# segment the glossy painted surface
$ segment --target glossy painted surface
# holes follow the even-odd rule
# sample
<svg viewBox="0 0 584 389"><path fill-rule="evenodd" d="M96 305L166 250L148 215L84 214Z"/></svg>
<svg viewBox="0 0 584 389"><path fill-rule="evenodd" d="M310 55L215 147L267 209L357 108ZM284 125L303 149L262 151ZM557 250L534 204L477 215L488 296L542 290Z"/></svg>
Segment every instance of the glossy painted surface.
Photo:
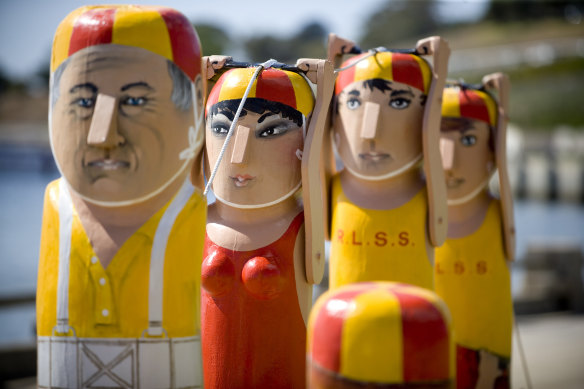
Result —
<svg viewBox="0 0 584 389"><path fill-rule="evenodd" d="M216 245L207 236L202 269L202 339L204 380L206 388L278 388L282 387L299 388L304 387L305 373L305 350L306 328L299 305L295 280L294 249L299 231L304 221L303 212L296 216L283 235L274 242L260 248L246 251L237 251Z"/></svg>
<svg viewBox="0 0 584 389"><path fill-rule="evenodd" d="M450 319L446 306L436 294L425 289L410 285L387 282L351 284L329 292L319 298L311 313L308 329L308 344L309 386L315 388L323 387L334 388L350 387L350 383L386 385L420 385L424 383L437 384L447 388L454 372Z"/></svg>

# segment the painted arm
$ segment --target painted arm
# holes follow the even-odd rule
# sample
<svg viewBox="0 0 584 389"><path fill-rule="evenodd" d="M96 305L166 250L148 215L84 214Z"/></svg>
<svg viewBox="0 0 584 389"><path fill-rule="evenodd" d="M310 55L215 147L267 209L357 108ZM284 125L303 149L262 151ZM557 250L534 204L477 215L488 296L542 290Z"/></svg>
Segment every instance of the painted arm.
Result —
<svg viewBox="0 0 584 389"><path fill-rule="evenodd" d="M515 244L516 236L514 219L513 214L513 205L512 192L508 175L506 150L507 152L506 142L508 115L508 99L510 87L510 82L508 76L502 73L495 73L484 76L482 81L486 88L492 89L498 93L498 104L495 155L499 178L500 198L502 210L502 223L505 252L508 261L513 261L515 258Z"/></svg>
<svg viewBox="0 0 584 389"><path fill-rule="evenodd" d="M301 166L305 221L306 240L305 263L307 282L315 284L320 283L324 274L325 256L324 246L325 220L325 212L326 206L324 201L321 168L321 158L325 126L329 107L334 85L334 72L332 64L328 60L298 59L296 66L305 72L307 78L317 85L315 104L309 124L305 141Z"/></svg>
<svg viewBox="0 0 584 389"><path fill-rule="evenodd" d="M442 97L443 89L446 81L450 51L448 44L444 39L435 36L418 41L416 45L416 49L419 55L427 55L432 56L433 61L432 81L428 94L424 111L423 126L424 170L426 176L428 192L428 230L431 245L435 247L441 246L447 238L448 217L446 187L440 152L440 132Z"/></svg>

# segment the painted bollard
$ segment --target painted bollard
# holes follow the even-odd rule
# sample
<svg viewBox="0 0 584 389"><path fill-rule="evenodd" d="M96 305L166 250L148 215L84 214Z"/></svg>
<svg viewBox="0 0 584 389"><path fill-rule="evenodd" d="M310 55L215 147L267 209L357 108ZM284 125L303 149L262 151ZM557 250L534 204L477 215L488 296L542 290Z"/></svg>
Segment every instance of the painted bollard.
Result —
<svg viewBox="0 0 584 389"><path fill-rule="evenodd" d="M452 313L456 336L457 354L457 381L459 389L476 388L508 388L510 384L510 365L513 316L509 262L513 260L515 236L511 194L506 165L506 135L507 107L509 83L505 75L497 73L485 76L481 85L469 85L462 83L450 83L444 90L441 136L441 146L447 186L449 221L448 237L444 245L436 250L435 279L437 293L444 299ZM499 198L495 198L489 191L489 182L496 170L499 174ZM494 96L498 91L498 101Z"/></svg>
<svg viewBox="0 0 584 389"><path fill-rule="evenodd" d="M437 36L419 41L413 50L391 50L380 48L356 55L345 61L338 70L331 116L332 139L343 165L342 171L338 172L328 168L326 177L330 178L329 197L331 214L329 220L331 248L330 261L330 287L334 288L353 282L382 280L409 283L433 290L433 270L434 248L442 243L446 235L447 218L443 172L441 168L439 148L439 130L441 95L446 76L449 51L447 42ZM329 42L329 59L333 60L355 45L331 35ZM425 55L433 58L433 66L426 60Z"/></svg>
<svg viewBox="0 0 584 389"><path fill-rule="evenodd" d="M69 14L60 24L55 35L52 54L49 124L51 145L61 178L49 184L45 196L37 291L38 386L66 388L93 387L172 388L199 387L202 381L200 346L200 266L203 250L206 203L200 188L196 188L187 177L191 174L195 183L200 181L200 159L204 138L200 42L187 17L175 10L164 7L108 5L82 7Z"/></svg>
<svg viewBox="0 0 584 389"><path fill-rule="evenodd" d="M272 67L249 66L227 70L233 63L229 60L209 95L207 105L207 139L206 148L213 192L218 201L210 205L202 273L202 339L205 388L303 388L305 383L306 322L312 302L312 284L319 282L324 270L324 227L320 207L319 152L322 141L324 117L333 86L332 66L321 60L307 60L290 70ZM221 161L220 156L231 128L234 133ZM247 90L250 90L237 122L235 116ZM313 78L317 92L314 98L306 76ZM297 201L301 188L303 202Z"/></svg>
<svg viewBox="0 0 584 389"><path fill-rule="evenodd" d="M390 282L369 282L346 285L328 292L319 298L311 312L308 329L307 374L308 387L312 389L358 388L454 388L454 367L452 335L449 312L444 303L436 294L426 289L410 285Z"/></svg>

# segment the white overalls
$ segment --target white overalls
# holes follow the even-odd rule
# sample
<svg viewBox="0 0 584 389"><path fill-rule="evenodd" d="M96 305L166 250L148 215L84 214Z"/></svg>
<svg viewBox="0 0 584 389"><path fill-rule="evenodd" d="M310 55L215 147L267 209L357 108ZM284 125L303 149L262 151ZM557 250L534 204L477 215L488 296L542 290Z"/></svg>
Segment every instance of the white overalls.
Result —
<svg viewBox="0 0 584 389"><path fill-rule="evenodd" d="M200 388L202 380L200 336L169 338L162 325L163 271L167 241L176 218L192 195L194 188L187 180L166 210L157 227L152 244L150 265L148 307L149 326L140 334L136 334L136 338L80 338L76 336L75 329L69 325L69 269L73 212L72 202L65 179L59 181L59 267L57 293L57 324L54 328L52 336L38 336L38 370L37 383L40 388Z"/></svg>

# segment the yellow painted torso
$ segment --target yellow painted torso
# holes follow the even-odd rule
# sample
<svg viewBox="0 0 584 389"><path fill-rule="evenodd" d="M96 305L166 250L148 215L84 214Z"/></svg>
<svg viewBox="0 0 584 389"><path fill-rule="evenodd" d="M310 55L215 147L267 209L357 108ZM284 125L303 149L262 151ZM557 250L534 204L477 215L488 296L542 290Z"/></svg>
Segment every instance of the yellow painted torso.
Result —
<svg viewBox="0 0 584 389"><path fill-rule="evenodd" d="M427 218L427 197L425 189L420 190L409 202L395 209L383 210L365 209L351 203L343 191L339 174L333 178L331 203L332 208L330 271L330 289L350 283L364 281L389 281L402 282L433 289L433 268L427 252L426 222Z"/></svg>
<svg viewBox="0 0 584 389"><path fill-rule="evenodd" d="M168 206L167 204L138 229L122 246L106 269L103 268L94 251L78 216L74 210L71 243L69 296L69 324L75 329L77 337L138 338L148 326L148 302L150 259L153 237L161 217ZM195 190L176 220L168 240L164 265L163 288L163 327L171 338L198 335L200 331L200 273L205 231L206 201L199 191ZM59 252L59 218L58 211L59 187L58 180L48 185L45 195L37 292L37 332L39 336L50 336L56 323L56 311Z"/></svg>
<svg viewBox="0 0 584 389"><path fill-rule="evenodd" d="M512 304L510 274L504 254L499 200L492 200L482 224L477 231L463 238L449 239L435 251L435 278L436 292L445 300L452 314L456 343L464 347L477 350L482 349L509 359L511 352L512 326Z"/></svg>

